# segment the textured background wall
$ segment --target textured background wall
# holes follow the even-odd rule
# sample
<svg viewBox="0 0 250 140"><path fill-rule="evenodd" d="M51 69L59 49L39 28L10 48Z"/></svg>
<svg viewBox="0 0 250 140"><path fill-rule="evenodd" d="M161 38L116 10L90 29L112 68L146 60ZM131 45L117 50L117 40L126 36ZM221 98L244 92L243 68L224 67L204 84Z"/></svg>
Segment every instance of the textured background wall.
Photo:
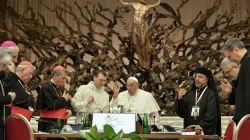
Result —
<svg viewBox="0 0 250 140"><path fill-rule="evenodd" d="M180 85L187 87L192 81L192 70L197 66L205 66L211 69L218 80L222 75L219 65L220 61L223 57L218 51L228 37L241 37L248 47L249 22L247 18L249 15L248 10L250 5L248 0L192 0L188 1L178 0L161 0L170 6L166 9L160 6L150 10L146 17L155 17L155 25L150 33L147 37L150 42L150 68L148 69L138 66L138 57L135 51L131 36L131 30L133 27L133 8L130 6L124 6L117 0L30 0L28 4L25 0L8 0L8 7L5 26L1 32L1 40L12 39L18 43L21 48L21 59L27 59L32 61L38 68L29 86L32 89L38 88L38 83L43 83L47 80L51 70L56 64L64 65L70 71L66 88L73 95L79 85L87 83L91 78L91 73L93 69L106 69L109 73L109 77L106 90L111 93L111 89L114 81L118 81L124 90L125 88L125 82L128 76L132 75L138 77L142 88L153 93L161 108L165 111L166 115L174 115L172 107L175 96ZM230 114L228 106L222 100L222 115L226 115ZM154 0L148 0L147 3L154 3ZM87 6L90 10L90 14L88 14ZM82 9L84 17L81 14L80 9ZM180 8L179 14L176 9ZM102 7L98 7L99 2Z"/></svg>

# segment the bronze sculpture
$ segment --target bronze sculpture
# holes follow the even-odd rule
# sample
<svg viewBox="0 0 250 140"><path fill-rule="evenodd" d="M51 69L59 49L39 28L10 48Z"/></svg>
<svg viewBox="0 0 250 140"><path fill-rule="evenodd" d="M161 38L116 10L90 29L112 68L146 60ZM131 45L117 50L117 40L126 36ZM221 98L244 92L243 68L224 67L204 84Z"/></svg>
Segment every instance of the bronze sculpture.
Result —
<svg viewBox="0 0 250 140"><path fill-rule="evenodd" d="M156 4L148 5L145 2L145 0L140 0L140 2L125 2L122 0L119 1L124 5L129 5L133 6L134 10L134 16L133 35L133 42L135 46L137 55L138 55L139 63L141 67L148 69L150 68L150 58L151 54L150 47L150 43L147 38L149 28L152 28L152 26L146 27L147 19L146 21L145 16L150 8L154 7L160 4L161 0L157 0Z"/></svg>

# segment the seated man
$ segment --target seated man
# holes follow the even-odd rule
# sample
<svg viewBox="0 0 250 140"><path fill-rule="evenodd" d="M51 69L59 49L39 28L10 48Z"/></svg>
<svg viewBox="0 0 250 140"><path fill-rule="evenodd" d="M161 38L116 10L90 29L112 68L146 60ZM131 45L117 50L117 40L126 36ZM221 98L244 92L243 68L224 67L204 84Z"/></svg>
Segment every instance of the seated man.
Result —
<svg viewBox="0 0 250 140"><path fill-rule="evenodd" d="M160 111L160 109L152 94L143 90L139 89L139 83L136 77L129 77L127 80L127 90L120 93L119 92L120 89L117 83L115 83L113 90L114 90L114 94L112 99L110 102L111 109L115 107L122 106L122 113L130 113L128 112L134 113L138 113L142 119L144 113L145 113L149 114L150 120L149 118L150 122L149 124L154 124L154 123L159 127L157 128L161 128L161 126L159 124L159 115L158 111Z"/></svg>
<svg viewBox="0 0 250 140"><path fill-rule="evenodd" d="M3 82L5 81L2 81L6 74L6 71L4 70L9 70L11 69L7 67L11 62L12 61L11 56L0 49L0 140L4 140L4 124L5 114L4 116L5 112L6 114L4 106L11 103L11 101L13 101L15 99L16 95L14 92L9 92L7 93L4 89ZM17 83L14 81L16 81L15 79L11 80L15 82L10 82L13 83Z"/></svg>
<svg viewBox="0 0 250 140"><path fill-rule="evenodd" d="M108 75L104 72L106 71L98 70L94 72L94 74L93 81L91 81L86 85L84 85L80 86L78 90L74 96L72 100L72 106L75 110L77 113L75 123L78 124L82 124L83 116L84 118L84 113L88 113L87 114L95 112L109 112L109 94L104 90L104 86L106 82L107 76Z"/></svg>
<svg viewBox="0 0 250 140"><path fill-rule="evenodd" d="M183 118L184 118L184 128L186 128L191 125L196 125L195 131L196 130L199 135L202 129L206 135L216 135L221 136L221 122L220 107L217 88L212 74L211 71L205 68L196 68L195 71L195 78L194 83L191 90L187 93L185 89L180 89L178 96L175 103L175 110L178 115ZM194 111L197 110L197 112Z"/></svg>
<svg viewBox="0 0 250 140"><path fill-rule="evenodd" d="M42 116L42 112L40 112L40 117L38 125L38 131L46 132L50 132L53 130L51 129L56 129L56 123L58 118L56 117L61 116L66 117L67 120L72 114L71 110L68 109L70 105L69 98L69 96L64 88L67 76L67 72L65 68L61 66L56 66L51 74L51 79L47 84L43 85L42 86L38 95L36 109L39 111L43 111L44 116L43 114ZM62 127L65 125L66 121L61 118L60 118L62 123Z"/></svg>
<svg viewBox="0 0 250 140"><path fill-rule="evenodd" d="M33 106L34 108L35 102L33 96L30 92L27 91L26 86L26 85L32 77L33 71L34 73L35 68L30 62L26 61L22 61L17 67L16 69L16 73L18 77L18 82L12 87L12 91L16 93L16 97L13 103L13 105L18 106L18 107L32 111L34 111ZM23 115L23 112L17 112L15 113L19 113ZM27 118L28 120L30 119L28 118Z"/></svg>

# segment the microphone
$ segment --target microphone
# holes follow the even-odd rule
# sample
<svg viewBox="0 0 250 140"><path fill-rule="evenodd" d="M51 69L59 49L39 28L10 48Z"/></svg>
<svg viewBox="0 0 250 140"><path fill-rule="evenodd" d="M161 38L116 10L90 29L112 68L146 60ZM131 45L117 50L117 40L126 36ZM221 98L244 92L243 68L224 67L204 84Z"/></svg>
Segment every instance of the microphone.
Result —
<svg viewBox="0 0 250 140"><path fill-rule="evenodd" d="M153 122L154 120L153 126L151 123L150 127L152 132L160 132L162 130L160 129L156 126L155 120L156 116L155 115L154 116L152 112L151 115L153 115Z"/></svg>
<svg viewBox="0 0 250 140"><path fill-rule="evenodd" d="M40 118L40 119L35 121L43 123L49 123L51 126L48 127L43 131L49 133L53 132L53 129L55 129L57 123L52 121L46 120ZM43 124L41 124L41 125L43 129ZM48 126L48 125L47 124L47 126Z"/></svg>
<svg viewBox="0 0 250 140"><path fill-rule="evenodd" d="M154 122L154 126L155 124L155 116L153 116L154 121L153 119Z"/></svg>

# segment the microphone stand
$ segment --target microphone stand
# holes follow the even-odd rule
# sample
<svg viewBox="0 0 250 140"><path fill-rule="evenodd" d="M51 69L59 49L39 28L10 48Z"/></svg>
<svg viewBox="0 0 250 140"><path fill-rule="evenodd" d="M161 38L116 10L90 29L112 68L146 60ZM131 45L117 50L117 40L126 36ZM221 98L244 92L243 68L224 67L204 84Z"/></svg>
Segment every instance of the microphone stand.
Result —
<svg viewBox="0 0 250 140"><path fill-rule="evenodd" d="M41 119L35 121L42 122L53 124L53 125L48 127L44 132L51 133L49 132L53 132L52 131L55 127L57 123L54 122Z"/></svg>

